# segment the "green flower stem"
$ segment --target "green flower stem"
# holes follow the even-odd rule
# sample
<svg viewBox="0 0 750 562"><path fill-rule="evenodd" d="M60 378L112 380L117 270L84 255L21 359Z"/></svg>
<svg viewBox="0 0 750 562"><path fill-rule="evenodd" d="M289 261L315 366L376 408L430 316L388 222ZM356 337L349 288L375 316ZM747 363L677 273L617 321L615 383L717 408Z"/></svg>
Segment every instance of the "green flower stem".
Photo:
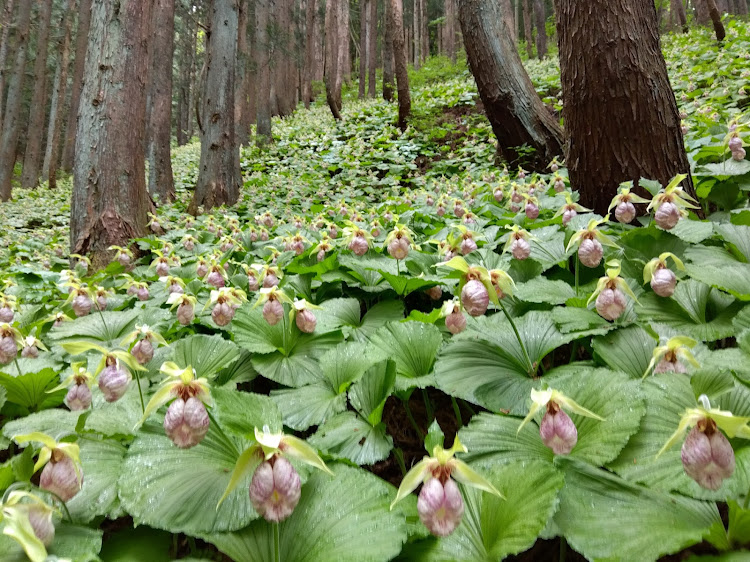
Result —
<svg viewBox="0 0 750 562"><path fill-rule="evenodd" d="M280 529L279 531L280 524L278 523L273 524L274 532L274 556L275 562L280 562L281 558L280 553Z"/></svg>
<svg viewBox="0 0 750 562"><path fill-rule="evenodd" d="M580 261L578 257L578 253L576 251L575 258L575 289L576 297L580 296L579 295L579 275Z"/></svg>
<svg viewBox="0 0 750 562"><path fill-rule="evenodd" d="M520 345L525 359L527 363L527 373L531 376L533 376L536 370L531 362L530 357L518 331L515 323L505 307L501 299L499 303L506 317L510 323L512 327L516 337Z"/></svg>
<svg viewBox="0 0 750 562"><path fill-rule="evenodd" d="M139 372L136 370L134 372L136 379L139 392L140 399L142 410L142 414L145 414L145 406L143 394L141 385Z"/></svg>
<svg viewBox="0 0 750 562"><path fill-rule="evenodd" d="M421 389L422 394L426 410L427 417L430 424L434 418L434 412L431 401L426 390L425 389Z"/></svg>
<svg viewBox="0 0 750 562"><path fill-rule="evenodd" d="M234 454L238 456L240 455L240 451L238 451L234 441L230 439L222 429L220 425L212 413L212 408L206 408L207 413L209 417L211 424L217 431L220 435L232 449Z"/></svg>
<svg viewBox="0 0 750 562"><path fill-rule="evenodd" d="M18 372L18 376L22 376L21 370L18 362L16 357L14 360L15 365Z"/></svg>
<svg viewBox="0 0 750 562"><path fill-rule="evenodd" d="M414 418L410 408L408 404L408 400L402 400L409 420L418 435L423 438L425 437L425 433L421 429Z"/></svg>
<svg viewBox="0 0 750 562"><path fill-rule="evenodd" d="M459 429L463 426L461 412L457 401L455 397L451 396L452 407L453 407L455 417L456 417L457 426Z"/></svg>
<svg viewBox="0 0 750 562"><path fill-rule="evenodd" d="M749 488L744 501L743 509L748 510L746 509L750 508L750 490Z"/></svg>
<svg viewBox="0 0 750 562"><path fill-rule="evenodd" d="M397 447L394 450L394 455L401 470L403 476L407 475L407 470L405 465L403 452L401 448Z"/></svg>
<svg viewBox="0 0 750 562"><path fill-rule="evenodd" d="M101 308L100 308L97 300L95 296L94 301L94 303L98 311L104 327L105 331L108 332L108 328L105 320L103 316Z"/></svg>
<svg viewBox="0 0 750 562"><path fill-rule="evenodd" d="M558 557L559 562L565 562L566 558L567 548L567 543L564 537L560 537L559 559Z"/></svg>

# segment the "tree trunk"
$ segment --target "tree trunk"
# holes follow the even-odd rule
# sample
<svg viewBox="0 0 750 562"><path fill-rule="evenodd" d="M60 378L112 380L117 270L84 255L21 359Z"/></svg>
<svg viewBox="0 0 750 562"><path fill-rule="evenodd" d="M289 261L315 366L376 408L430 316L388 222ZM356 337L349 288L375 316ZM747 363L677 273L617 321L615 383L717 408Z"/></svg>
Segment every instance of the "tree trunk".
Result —
<svg viewBox="0 0 750 562"><path fill-rule="evenodd" d="M149 63L147 43L150 27L151 3L138 0L101 0L93 3L87 55L78 121L71 214L71 253L90 254L94 269L110 263L111 253L108 249L111 245L127 246L133 238L142 236L146 233L147 212L152 209L146 188L144 164L141 143L145 128L146 85Z"/></svg>
<svg viewBox="0 0 750 562"><path fill-rule="evenodd" d="M315 29L317 25L317 0L307 0L306 11L306 28L305 57L305 65L303 69L303 100L306 108L308 109L313 98L312 88L315 60Z"/></svg>
<svg viewBox="0 0 750 562"><path fill-rule="evenodd" d="M248 37L248 22L249 0L238 0L238 31L236 77L235 110L237 145L247 145L249 140L249 130L246 115L248 111L247 103L250 91L250 57Z"/></svg>
<svg viewBox="0 0 750 562"><path fill-rule="evenodd" d="M37 41L37 49L34 67L34 82L31 103L26 146L21 183L23 188L34 188L38 184L41 161L42 143L46 113L47 79L46 73L49 30L52 10L52 0L41 0L39 4L39 23Z"/></svg>
<svg viewBox="0 0 750 562"><path fill-rule="evenodd" d="M388 102L393 101L393 91L395 82L394 67L393 38L392 28L390 27L391 13L392 9L390 0L385 0L384 5L384 23L383 60L383 87L382 94L384 99Z"/></svg>
<svg viewBox="0 0 750 562"><path fill-rule="evenodd" d="M537 33L536 39L537 57L541 60L545 58L547 53L546 19L545 5L543 0L534 0L534 14Z"/></svg>
<svg viewBox="0 0 750 562"><path fill-rule="evenodd" d="M419 21L419 0L413 0L412 7L413 18L412 16L413 43L413 58L412 62L415 70L419 69L421 65L421 40L420 35L421 27Z"/></svg>
<svg viewBox="0 0 750 562"><path fill-rule="evenodd" d="M368 20L368 39L367 50L368 72L368 97L375 98L376 94L377 78L376 72L377 68L377 43L378 27L377 4L377 0L368 0L369 11Z"/></svg>
<svg viewBox="0 0 750 562"><path fill-rule="evenodd" d="M514 19L513 6L512 8L511 0L500 0L500 4L501 16L512 39L516 44L518 40L518 32L516 23Z"/></svg>
<svg viewBox="0 0 750 562"><path fill-rule="evenodd" d="M75 65L72 79L70 105L68 112L61 167L66 172L72 172L75 149L75 139L77 124L78 108L82 85L91 16L91 6L92 0L80 0L79 5L77 34L76 38Z"/></svg>
<svg viewBox="0 0 750 562"><path fill-rule="evenodd" d="M201 141L201 155L198 180L188 211L195 216L201 206L206 210L223 205L232 205L237 202L242 181L239 162L239 148L236 141L234 114L235 73L238 30L238 13L237 0L213 0L211 7L211 26L207 38L207 60L206 85L203 102L204 130Z"/></svg>
<svg viewBox="0 0 750 562"><path fill-rule="evenodd" d="M360 23L359 68L358 93L359 99L364 99L367 90L366 85L367 78L368 60L369 51L368 53L369 40L368 31L369 3L373 0L359 0L359 4L360 12L359 11Z"/></svg>
<svg viewBox="0 0 750 562"><path fill-rule="evenodd" d="M25 75L25 69L29 37L32 2L21 2L16 27L16 54L13 72L10 78L4 114L4 127L0 144L0 200L7 201L11 198L12 187L11 182L13 176L18 139L21 127L21 116Z"/></svg>
<svg viewBox="0 0 750 562"><path fill-rule="evenodd" d="M710 21L710 17L707 0L693 0L693 4L695 11L695 16L696 20L699 25L707 25Z"/></svg>
<svg viewBox="0 0 750 562"><path fill-rule="evenodd" d="M50 110L45 157L43 167L43 176L48 179L48 186L51 190L56 188L57 172L61 147L62 126L64 117L63 113L65 103L71 39L72 17L75 5L75 0L67 0L67 10L63 12L61 27L64 31L63 41L58 66L56 70L52 100Z"/></svg>
<svg viewBox="0 0 750 562"><path fill-rule="evenodd" d="M651 0L639 1L613 0L593 6L570 0L556 0L557 23L560 45L561 79L563 95L563 111L567 140L566 160L572 184L578 188L582 205L604 215L620 183L631 180L637 182L643 177L667 183L677 174L690 172L681 131L679 113L661 50L654 4ZM684 187L691 195L695 195L689 176ZM606 40L608 49L600 48Z"/></svg>
<svg viewBox="0 0 750 562"><path fill-rule="evenodd" d="M718 41L723 41L726 35L725 30L723 24L721 20L721 14L716 4L715 0L705 0L709 11L709 15L712 21L715 33Z"/></svg>
<svg viewBox="0 0 750 562"><path fill-rule="evenodd" d="M270 104L271 76L268 34L269 0L256 0L256 45L257 61L256 120L256 141L260 144L271 141L271 121Z"/></svg>
<svg viewBox="0 0 750 562"><path fill-rule="evenodd" d="M674 14L679 25L684 33L689 33L689 27L687 23L686 11L682 0L671 0L670 7L670 12Z"/></svg>
<svg viewBox="0 0 750 562"><path fill-rule="evenodd" d="M158 197L160 203L175 199L175 191L170 152L172 104L172 71L174 52L174 28L175 0L154 0L152 10L151 55L150 95L151 103L149 127L150 132L148 148L149 174L148 189L153 198Z"/></svg>
<svg viewBox="0 0 750 562"><path fill-rule="evenodd" d="M529 59L533 58L533 37L531 11L530 4L530 0L523 0L523 10L524 32L524 37L526 48L526 52Z"/></svg>
<svg viewBox="0 0 750 562"><path fill-rule="evenodd" d="M401 131L405 131L406 129L411 110L411 104L406 53L403 24L403 7L402 0L385 0L389 2L391 10L389 16L388 26L391 30L393 42L394 62L397 85L399 110L398 111L398 125Z"/></svg>
<svg viewBox="0 0 750 562"><path fill-rule="evenodd" d="M15 0L7 0L4 6L0 23L2 26L2 33L0 36L0 137L2 137L4 112L4 98L6 77L7 73L6 69L6 65L9 48L9 33L12 26L13 12L14 4Z"/></svg>
<svg viewBox="0 0 750 562"><path fill-rule="evenodd" d="M421 31L422 45L421 50L423 63L426 61L430 54L429 39L429 24L426 0L420 0L420 11Z"/></svg>
<svg viewBox="0 0 750 562"><path fill-rule="evenodd" d="M735 13L739 15L748 15L748 7L747 0L734 0L735 6Z"/></svg>
<svg viewBox="0 0 750 562"><path fill-rule="evenodd" d="M513 165L523 165L539 171L543 170L553 158L562 154L562 133L558 124L542 102L535 90L522 64L520 57L502 17L500 6L493 0L462 0L459 6L459 19L464 37L469 66L474 76L488 118L498 141L498 156ZM535 149L530 153L518 150L523 144Z"/></svg>
<svg viewBox="0 0 750 562"><path fill-rule="evenodd" d="M341 51L340 63L340 69L342 76L342 82L350 83L351 75L351 58L349 24L350 19L349 8L349 0L342 0L340 4L339 13L339 47Z"/></svg>
<svg viewBox="0 0 750 562"><path fill-rule="evenodd" d="M454 65L456 61L456 43L455 39L456 31L456 0L444 0L445 22L444 36L446 53Z"/></svg>
<svg viewBox="0 0 750 562"><path fill-rule="evenodd" d="M340 11L337 3L329 0L326 4L325 24L326 30L325 45L326 43L325 71L326 93L328 104L334 118L337 120L341 120L341 71L339 68L340 57L339 36L339 15Z"/></svg>

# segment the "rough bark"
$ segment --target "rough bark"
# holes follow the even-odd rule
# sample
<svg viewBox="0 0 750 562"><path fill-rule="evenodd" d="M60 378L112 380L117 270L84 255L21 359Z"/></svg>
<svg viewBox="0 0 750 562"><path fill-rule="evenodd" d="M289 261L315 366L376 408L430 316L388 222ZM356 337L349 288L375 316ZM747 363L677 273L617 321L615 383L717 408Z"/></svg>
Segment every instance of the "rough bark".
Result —
<svg viewBox="0 0 750 562"><path fill-rule="evenodd" d="M747 0L734 0L734 13L741 15L748 15L748 7Z"/></svg>
<svg viewBox="0 0 750 562"><path fill-rule="evenodd" d="M250 96L250 54L248 36L248 20L249 4L248 0L239 0L238 7L238 32L236 78L235 111L237 145L246 145L249 140L249 130L246 116L249 110L248 105L248 100Z"/></svg>
<svg viewBox="0 0 750 562"><path fill-rule="evenodd" d="M545 58L547 54L546 18L545 5L543 0L534 0L534 12L535 24L537 32L536 39L537 56L540 60Z"/></svg>
<svg viewBox="0 0 750 562"><path fill-rule="evenodd" d="M359 0L360 35L359 56L358 95L359 99L363 99L367 90L366 85L368 64L368 48L369 42L368 31L369 3L373 0Z"/></svg>
<svg viewBox="0 0 750 562"><path fill-rule="evenodd" d="M406 130L411 110L411 100L410 96L406 50L403 25L403 7L402 0L385 0L391 3L388 25L391 29L393 42L394 62L397 86L399 110L398 111L398 125L402 132Z"/></svg>
<svg viewBox="0 0 750 562"><path fill-rule="evenodd" d="M71 39L72 17L75 5L75 0L67 0L67 10L63 12L61 26L63 30L63 40L53 85L53 93L50 110L45 157L43 167L43 176L47 178L50 190L56 188L57 172L61 148L62 127L64 118L64 108L66 95Z"/></svg>
<svg viewBox="0 0 750 562"><path fill-rule="evenodd" d="M421 67L421 39L420 34L421 28L420 21L420 5L419 0L413 0L412 7L412 13L413 53L413 58L412 62L416 71Z"/></svg>
<svg viewBox="0 0 750 562"><path fill-rule="evenodd" d="M689 29L685 8L682 0L670 0L670 13L673 13L679 25L684 33L688 33Z"/></svg>
<svg viewBox="0 0 750 562"><path fill-rule="evenodd" d="M309 108L311 102L313 97L312 88L315 60L315 30L317 26L317 0L307 0L306 11L305 17L306 21L305 36L306 34L305 51L305 65L303 69L303 92L302 96L306 108Z"/></svg>
<svg viewBox="0 0 750 562"><path fill-rule="evenodd" d="M696 20L699 25L707 25L711 21L708 6L707 0L693 0L693 4L695 11L695 16Z"/></svg>
<svg viewBox="0 0 750 562"><path fill-rule="evenodd" d="M464 37L469 66L474 76L486 113L498 142L498 157L514 165L522 165L541 172L553 158L562 154L562 131L537 94L523 66L514 43L502 17L498 4L492 0L462 0L459 10L459 19ZM526 145L535 150L530 154L517 148Z"/></svg>
<svg viewBox="0 0 750 562"><path fill-rule="evenodd" d="M339 18L340 12L338 3L329 1L326 4L325 23L326 33L325 42L326 46L325 65L325 73L326 95L328 104L334 118L337 120L341 120L341 88L340 51L339 40L340 36L339 31Z"/></svg>
<svg viewBox="0 0 750 562"><path fill-rule="evenodd" d="M148 189L153 198L158 196L160 203L175 199L175 191L170 149L172 105L172 69L174 53L174 28L175 0L154 0L152 10L151 44L150 48L151 58L149 127L150 133L147 153L149 165Z"/></svg>
<svg viewBox="0 0 750 562"><path fill-rule="evenodd" d="M446 54L455 65L456 59L455 23L456 21L456 0L444 0L444 15L445 19L444 38Z"/></svg>
<svg viewBox="0 0 750 562"><path fill-rule="evenodd" d="M393 41L393 33L389 23L391 18L391 5L390 0L385 0L384 34L383 49L383 83L382 94L384 99L390 103L393 99L393 93L395 81L394 66Z"/></svg>
<svg viewBox="0 0 750 562"><path fill-rule="evenodd" d="M667 183L677 174L690 172L682 136L678 109L661 50L654 4L651 0L632 1L616 0L594 6L571 0L556 0L557 23L560 45L561 77L563 96L563 114L567 138L566 160L572 184L577 187L581 196L581 204L605 215L619 183L631 180L637 182L643 177ZM683 186L691 195L695 195L689 176Z"/></svg>
<svg viewBox="0 0 750 562"><path fill-rule="evenodd" d="M72 79L70 105L68 111L61 166L66 172L72 172L75 150L75 137L77 126L78 109L82 85L91 16L91 6L92 0L80 0L79 5L74 68Z"/></svg>
<svg viewBox="0 0 750 562"><path fill-rule="evenodd" d="M46 113L47 79L46 73L49 31L52 7L52 0L41 0L39 4L37 44L36 55L34 66L34 83L32 93L26 146L21 183L23 188L33 188L37 186L39 178L44 127Z"/></svg>
<svg viewBox="0 0 750 562"><path fill-rule="evenodd" d="M271 118L270 107L271 73L269 57L268 27L269 19L269 0L256 0L256 43L257 63L256 118L257 122L256 129L256 141L260 144L271 141Z"/></svg>
<svg viewBox="0 0 750 562"><path fill-rule="evenodd" d="M12 187L11 182L15 165L17 144L21 126L21 115L26 62L29 37L32 2L21 2L16 27L16 54L13 71L10 77L4 115L4 125L0 147L0 200L5 201L10 200Z"/></svg>
<svg viewBox="0 0 750 562"><path fill-rule="evenodd" d="M73 192L71 206L71 253L89 254L95 269L107 265L112 257L108 249L112 245L127 246L132 238L142 236L146 233L147 212L152 209L146 188L143 154L140 149L145 128L146 80L149 63L147 44L150 21L151 3L138 0L103 0L93 3L89 39L77 129Z"/></svg>
<svg viewBox="0 0 750 562"><path fill-rule="evenodd" d="M530 60L533 56L533 40L532 21L530 4L530 0L523 0L523 13L524 33L524 37L527 55Z"/></svg>
<svg viewBox="0 0 750 562"><path fill-rule="evenodd" d="M206 210L223 205L232 205L237 202L242 181L239 163L239 148L236 141L234 114L235 75L238 27L238 13L237 0L213 0L211 7L210 31L207 35L207 62L206 85L203 102L204 130L201 140L201 156L197 184L188 210L192 214L197 214L200 206Z"/></svg>
<svg viewBox="0 0 750 562"><path fill-rule="evenodd" d="M2 32L0 35L0 136L2 136L4 115L4 97L6 78L7 73L6 68L7 58L9 50L9 33L12 26L12 19L14 8L14 4L15 0L7 0L3 7L2 16L2 20L0 20L0 25L2 25Z"/></svg>
<svg viewBox="0 0 750 562"><path fill-rule="evenodd" d="M340 4L339 21L339 47L341 51L340 62L340 70L342 74L342 82L350 83L351 75L351 57L349 25L350 18L349 7L349 0L342 0Z"/></svg>
<svg viewBox="0 0 750 562"><path fill-rule="evenodd" d="M376 84L377 80L376 76L377 62L377 42L378 28L377 5L377 0L368 0L369 13L368 16L368 36L367 51L368 73L368 97L373 98L376 96Z"/></svg>
<svg viewBox="0 0 750 562"><path fill-rule="evenodd" d="M717 7L715 0L705 0L717 39L719 41L723 41L726 35L725 30L723 24L721 20L721 15L720 11Z"/></svg>
<svg viewBox="0 0 750 562"><path fill-rule="evenodd" d="M500 0L501 17L514 42L518 42L518 32L516 23L514 18L513 7L510 0Z"/></svg>

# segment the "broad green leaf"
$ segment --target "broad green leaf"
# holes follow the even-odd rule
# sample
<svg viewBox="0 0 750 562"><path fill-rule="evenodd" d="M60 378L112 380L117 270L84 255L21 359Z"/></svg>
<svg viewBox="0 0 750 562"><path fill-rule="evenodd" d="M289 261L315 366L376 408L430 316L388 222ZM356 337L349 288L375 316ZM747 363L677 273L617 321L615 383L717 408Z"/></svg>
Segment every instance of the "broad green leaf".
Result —
<svg viewBox="0 0 750 562"><path fill-rule="evenodd" d="M55 535L53 543L47 549L48 555L63 559L68 559L74 562L93 562L98 560L98 555L102 545L102 531L60 522L55 527ZM0 562L28 562L28 558L18 544L8 536L0 534Z"/></svg>
<svg viewBox="0 0 750 562"><path fill-rule="evenodd" d="M658 345L657 341L642 328L638 326L629 326L594 339L592 345L597 357L613 369L619 370L636 379L640 379L645 372L652 358L654 348Z"/></svg>
<svg viewBox="0 0 750 562"><path fill-rule="evenodd" d="M384 423L374 426L354 412L344 412L333 417L321 425L316 433L309 438L309 443L331 457L339 459L346 459L356 464L363 465L370 465L388 458L393 445L392 439L386 432Z"/></svg>
<svg viewBox="0 0 750 562"><path fill-rule="evenodd" d="M7 396L7 392L4 386L0 386L0 411L4 405L6 401Z"/></svg>
<svg viewBox="0 0 750 562"><path fill-rule="evenodd" d="M732 158L730 158L720 163L711 163L702 165L696 173L704 172L714 176L721 177L738 176L750 173L750 161L746 160L736 161Z"/></svg>
<svg viewBox="0 0 750 562"><path fill-rule="evenodd" d="M559 306L553 308L551 312L552 317L560 331L564 334L574 333L576 332L582 335L599 335L604 334L617 327L609 322L594 311L584 307L574 306Z"/></svg>
<svg viewBox="0 0 750 562"><path fill-rule="evenodd" d="M556 305L564 304L569 299L575 297L575 292L573 287L564 281L556 280L551 280L544 277L539 277L524 283L518 284L513 294L517 299L528 302L539 303L544 303Z"/></svg>
<svg viewBox="0 0 750 562"><path fill-rule="evenodd" d="M31 411L35 411L53 407L61 404L66 393L65 389L52 393L46 392L59 385L59 377L57 372L49 367L38 372L24 374L20 376L8 373L13 371L14 367L9 365L2 368L6 372L0 372L0 387L5 388L7 401L29 409Z"/></svg>
<svg viewBox="0 0 750 562"><path fill-rule="evenodd" d="M346 410L346 394L337 394L328 385L321 382L295 388L276 390L271 392L271 397L275 402L281 412L284 425L299 431L303 431L314 425L319 425L337 414Z"/></svg>
<svg viewBox="0 0 750 562"><path fill-rule="evenodd" d="M316 331L323 333L340 329L345 326L355 327L360 325L360 304L357 299L347 298L329 299L321 304L322 310L316 310L315 313L317 320Z"/></svg>
<svg viewBox="0 0 750 562"><path fill-rule="evenodd" d="M667 232L691 244L697 244L710 237L713 233L713 225L709 222L696 220L684 219L678 221L677 225Z"/></svg>
<svg viewBox="0 0 750 562"><path fill-rule="evenodd" d="M557 495L563 484L563 475L549 464L537 461L531 461L522 464L510 463L493 467L490 471L484 473L488 480L505 495L506 500L461 485L465 508L461 523L454 533L440 540L433 538L407 545L401 559L419 562L435 561L448 562L493 562L524 551L532 546L557 507Z"/></svg>
<svg viewBox="0 0 750 562"><path fill-rule="evenodd" d="M728 537L730 542L738 546L743 545L747 545L750 540L750 509L744 508L734 501L729 501L729 514Z"/></svg>
<svg viewBox="0 0 750 562"><path fill-rule="evenodd" d="M407 526L403 513L398 509L389 511L389 503L396 491L393 487L363 470L341 465L334 465L335 478L316 470L303 487L300 502L290 517L280 524L280 559L286 562L387 562L398 554L407 536ZM273 525L258 519L248 527L233 533L213 534L203 537L236 562L274 562Z"/></svg>
<svg viewBox="0 0 750 562"><path fill-rule="evenodd" d="M112 440L95 440L83 438L78 441L84 477L82 488L77 495L67 502L67 506L75 520L82 523L88 523L97 516L111 514L119 505L117 494L117 481L122 471L124 456L126 452L125 447Z"/></svg>
<svg viewBox="0 0 750 562"><path fill-rule="evenodd" d="M359 379L369 367L373 365L378 359L377 355L373 353L371 347L359 342L347 342L336 346L321 357L319 363L323 375L323 379L331 388L337 394L345 392L351 383Z"/></svg>
<svg viewBox="0 0 750 562"><path fill-rule="evenodd" d="M750 226L727 224L717 224L714 228L719 235L727 242L735 246L737 250L744 257L746 261L750 261Z"/></svg>
<svg viewBox="0 0 750 562"><path fill-rule="evenodd" d="M11 440L14 436L38 432L44 433L56 440L58 440L65 435L74 433L81 412L72 412L60 409L51 409L40 412L31 414L22 418L6 422L2 430L3 435Z"/></svg>
<svg viewBox="0 0 750 562"><path fill-rule="evenodd" d="M431 375L436 356L443 342L443 338L438 328L434 325L415 322L390 322L381 328L370 338L373 346L383 358L390 358L395 361L398 375L396 385L396 390L404 390L415 387L423 387L435 384Z"/></svg>
<svg viewBox="0 0 750 562"><path fill-rule="evenodd" d="M348 395L352 406L374 427L380 423L385 402L393 390L396 379L397 365L391 360L383 360L368 368L361 378L350 387Z"/></svg>
<svg viewBox="0 0 750 562"><path fill-rule="evenodd" d="M237 344L243 348L253 353L266 354L274 352L284 346L284 335L287 325L286 314L282 320L274 326L269 325L262 315L262 307L252 308L246 305L241 307L237 312L232 322L232 330Z"/></svg>
<svg viewBox="0 0 750 562"><path fill-rule="evenodd" d="M134 330L136 324L153 326L170 318L171 314L166 310L156 308L138 309L123 311L104 311L100 313L93 310L89 315L75 319L71 322L64 322L58 327L50 330L49 336L57 346L65 342L82 341L88 341L98 343L109 349L119 346L120 342L126 335Z"/></svg>
<svg viewBox="0 0 750 562"><path fill-rule="evenodd" d="M398 295L405 296L415 291L437 285L439 281L426 279L415 277L406 277L402 275L394 275L379 269L378 271Z"/></svg>
<svg viewBox="0 0 750 562"><path fill-rule="evenodd" d="M255 428L262 429L266 424L272 432L282 430L281 415L275 403L270 397L256 394L220 388L212 392L216 405L217 415L222 428L253 440Z"/></svg>
<svg viewBox="0 0 750 562"><path fill-rule="evenodd" d="M591 560L633 560L646 561L655 560L662 555L679 551L688 546L698 543L714 524L721 521L716 505L648 489L631 483L605 471L580 462L561 458L557 461L565 473L565 484L560 495L560 506L555 516L555 521L571 547Z"/></svg>
<svg viewBox="0 0 750 562"><path fill-rule="evenodd" d="M132 383L123 397L115 402L106 402L102 394L96 387L92 389L92 406L89 414L85 421L84 431L93 431L109 437L115 437L130 436L135 434L134 429L135 425L142 416L142 408L136 383ZM142 389L144 393L144 401L148 400L148 382L141 380Z"/></svg>
<svg viewBox="0 0 750 562"><path fill-rule="evenodd" d="M534 237L531 241L531 258L539 262L542 266L543 271L549 269L559 263L566 260L565 241L565 233L559 230L558 226L554 225L532 231Z"/></svg>
<svg viewBox="0 0 750 562"><path fill-rule="evenodd" d="M376 331L389 322L394 321L401 321L404 317L404 303L399 300L387 300L378 303L369 308L362 318L357 328L353 333L356 340L363 341L369 340Z"/></svg>
<svg viewBox="0 0 750 562"><path fill-rule="evenodd" d="M687 273L693 278L707 284L727 291L743 301L750 301L750 264L739 261L727 251L722 248L712 247L695 246L688 249L685 254Z"/></svg>
<svg viewBox="0 0 750 562"><path fill-rule="evenodd" d="M173 344L173 361L182 368L192 366L196 373L197 378L205 377L211 380L224 368L230 365L240 357L240 349L234 343L219 336L194 335L179 340Z"/></svg>
<svg viewBox="0 0 750 562"><path fill-rule="evenodd" d="M173 557L169 555L172 548L173 539L172 534L142 526L134 529L128 528L109 534L102 547L101 558L108 562L139 562L147 560L151 562L170 562Z"/></svg>

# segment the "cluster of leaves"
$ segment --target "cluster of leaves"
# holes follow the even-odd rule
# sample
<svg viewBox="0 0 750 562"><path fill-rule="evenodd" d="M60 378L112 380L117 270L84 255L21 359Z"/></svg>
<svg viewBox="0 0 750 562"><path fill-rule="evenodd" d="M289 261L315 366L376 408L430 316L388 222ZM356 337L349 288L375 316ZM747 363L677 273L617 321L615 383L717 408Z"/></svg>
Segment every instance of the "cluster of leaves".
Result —
<svg viewBox="0 0 750 562"><path fill-rule="evenodd" d="M578 207L564 167L536 176L493 169L489 124L473 117L456 121L451 144L431 130L430 119L452 108L473 106L476 95L467 76L427 85L415 97L415 113L425 122L402 135L392 126L395 108L376 100L348 104L344 121L334 125L321 105L275 124L275 142L264 150L244 150L245 187L240 205L195 219L184 213L198 158L194 145L176 151L179 201L159 208L149 236L133 241L134 258L94 273L80 260L72 271L64 251L66 190L21 194L18 204L0 207L8 233L3 253L4 289L22 348L37 340L47 346L0 367L0 489L34 485L34 444L20 449L13 438L38 432L79 444L84 487L68 504L48 553L77 560L95 559L102 547L101 520L130 516L142 530L114 536L118 555L138 556L144 542L164 543L159 530L204 540L235 560L475 560L496 560L529 549L538 538L562 537L587 559L654 559L706 540L719 552L741 547L750 538L750 444L731 438L737 467L716 491L703 488L685 474L677 446L658 454L701 395L738 418L750 417L750 294L750 164L730 158L726 145L731 121L745 124L748 25L730 22L721 69L707 33L668 39L665 49L681 103L705 221L690 213L669 230L660 229L642 204L635 224L619 224ZM466 507L462 523L450 537L430 538L418 519L414 495L390 509L397 489L376 475L378 462L402 458L398 436L387 431L386 402L407 404L412 394L430 387L479 412L459 432L458 459L483 476L500 495L460 486ZM278 528L260 518L248 499L249 473L232 482L234 465L263 427L302 433L333 470L333 477L292 461L303 482L299 506ZM179 449L163 432L161 407L140 426L145 402L158 391L168 361L211 387L211 424L205 437L191 449ZM552 387L582 408L570 414L579 434L570 454L556 456L539 438L542 411L521 427L534 395ZM111 403L94 384L90 409L70 412L63 404L71 375L100 372L101 350L115 355L136 377L122 398ZM454 336L445 319L473 269L493 293L487 313L466 318L466 329ZM598 314L592 303L612 260L619 261L618 282L628 296L623 312L612 322ZM643 269L667 252L684 265L671 297L657 295ZM146 325L164 341L140 368L130 358L136 327ZM575 249L588 227L606 242L599 265L581 267ZM534 80L542 94L555 98L554 64L532 66ZM222 298L220 283L235 291L230 323L211 313ZM74 289L95 301L90 313L78 317L69 282L78 276ZM682 373L652 368L675 347L693 346L674 358ZM399 260L390 257L391 231L407 239L409 252ZM299 311L292 299L313 305L314 329L295 321ZM264 305L278 291L284 312L271 324ZM530 246L528 258L511 252L513 237L523 230ZM10 537L0 536L0 550L14 560L23 551ZM504 271L501 300L496 297L489 273ZM176 312L182 293L193 308L192 320ZM461 252L466 262L452 271L447 258ZM525 213L514 192L540 212ZM728 525L720 517L719 504L728 504ZM655 196L660 185L643 181Z"/></svg>

